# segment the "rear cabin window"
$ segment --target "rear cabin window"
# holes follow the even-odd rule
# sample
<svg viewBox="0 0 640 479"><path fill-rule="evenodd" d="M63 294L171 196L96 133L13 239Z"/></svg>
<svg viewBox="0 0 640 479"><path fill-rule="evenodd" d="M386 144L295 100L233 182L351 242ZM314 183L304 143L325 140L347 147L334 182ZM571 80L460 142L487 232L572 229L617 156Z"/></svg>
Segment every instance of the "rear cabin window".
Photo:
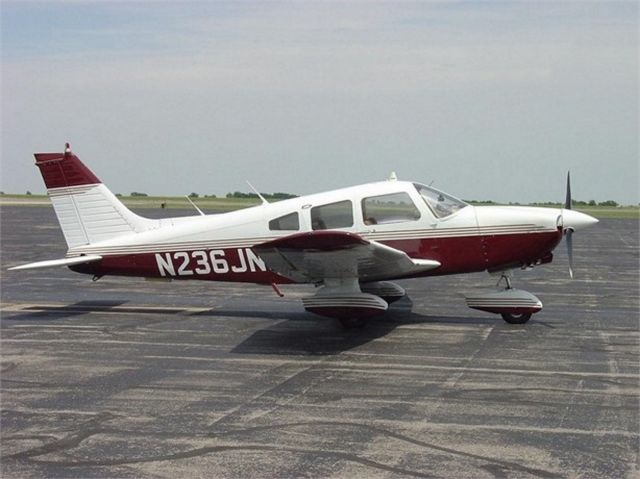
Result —
<svg viewBox="0 0 640 479"><path fill-rule="evenodd" d="M269 229L274 231L285 230L294 231L299 230L300 226L298 213L294 212L274 219L269 222Z"/></svg>
<svg viewBox="0 0 640 479"><path fill-rule="evenodd" d="M401 222L414 221L420 219L420 213L408 194L403 191L398 193L388 194L365 198L362 201L363 222L367 225L384 224Z"/></svg>
<svg viewBox="0 0 640 479"><path fill-rule="evenodd" d="M324 205L311 208L311 215L312 229L316 230L344 228L353 226L353 206L351 201L347 200L339 202Z"/></svg>

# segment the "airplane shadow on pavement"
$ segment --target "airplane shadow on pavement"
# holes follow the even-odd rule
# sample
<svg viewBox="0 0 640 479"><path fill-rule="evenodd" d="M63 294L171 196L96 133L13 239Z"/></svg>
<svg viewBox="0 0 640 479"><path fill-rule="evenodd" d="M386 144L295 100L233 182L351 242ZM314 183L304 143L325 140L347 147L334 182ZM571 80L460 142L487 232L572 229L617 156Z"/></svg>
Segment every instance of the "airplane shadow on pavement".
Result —
<svg viewBox="0 0 640 479"><path fill-rule="evenodd" d="M2 320L21 321L30 321L59 320L81 315L91 312L106 312L115 308L121 306L127 302L126 300L92 300L88 301L81 301L66 305L41 305L35 304L25 307L18 311L2 311Z"/></svg>
<svg viewBox="0 0 640 479"><path fill-rule="evenodd" d="M337 320L323 318L307 313L301 313L291 316L287 314L286 319L268 327L255 332L230 352L244 354L307 355L333 355L350 350L379 338L386 336L398 327L403 325L427 323L445 323L486 325L496 322L495 318L454 317L430 316L411 312L412 304L409 299L403 299L392 305L384 315L370 320L364 327L357 329L344 329ZM223 313L228 316L229 311ZM283 318L282 313L277 316Z"/></svg>
<svg viewBox="0 0 640 479"><path fill-rule="evenodd" d="M475 324L485 325L495 323L495 318L444 317L428 316L414 313L404 314L399 318L392 312L378 318L370 320L362 329L344 329L337 321L325 319L318 319L310 314L302 315L301 320L286 320L264 329L258 330L233 349L231 353L246 354L305 355L333 355L353 349L387 335L400 326L412 324L430 323Z"/></svg>
<svg viewBox="0 0 640 479"><path fill-rule="evenodd" d="M148 308L132 306L126 306L127 300L97 300L81 301L67 305L45 306L33 305L19 311L4 312L3 321L40 321L61 320L89 313L119 313L140 314L148 318L149 314L160 315L186 314L190 317L207 317L272 320L274 323L265 328L258 329L230 351L236 354L313 355L333 355L353 349L387 335L400 326L425 323L438 324L466 324L489 325L501 320L490 316L484 317L467 317L426 315L412 312L412 302L408 299L402 299L396 303L381 317L371 319L364 327L357 329L344 329L337 320L324 318L302 311L265 311L224 308L207 310L191 313L183 308Z"/></svg>

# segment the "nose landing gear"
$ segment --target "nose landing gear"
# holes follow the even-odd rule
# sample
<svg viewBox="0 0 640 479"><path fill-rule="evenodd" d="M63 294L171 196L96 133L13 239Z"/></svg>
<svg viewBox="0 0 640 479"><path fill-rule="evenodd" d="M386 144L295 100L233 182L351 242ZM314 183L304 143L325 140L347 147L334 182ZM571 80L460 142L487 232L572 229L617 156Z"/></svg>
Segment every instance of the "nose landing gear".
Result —
<svg viewBox="0 0 640 479"><path fill-rule="evenodd" d="M511 282L510 275L505 271L498 282L498 287L504 278L506 286L504 289L500 289L474 293L465 295L467 306L471 308L501 315L506 322L512 324L523 324L527 322L533 314L541 310L543 306L541 301L534 295L526 291L513 288Z"/></svg>

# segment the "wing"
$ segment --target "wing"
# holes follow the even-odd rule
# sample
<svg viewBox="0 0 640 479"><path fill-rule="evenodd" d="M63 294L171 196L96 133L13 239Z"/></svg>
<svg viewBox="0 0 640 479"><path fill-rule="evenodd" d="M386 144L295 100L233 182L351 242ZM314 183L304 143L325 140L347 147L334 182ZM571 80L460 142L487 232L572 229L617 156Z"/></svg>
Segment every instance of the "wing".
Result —
<svg viewBox="0 0 640 479"><path fill-rule="evenodd" d="M268 268L274 272L297 282L319 282L327 278L356 278L362 281L372 281L415 274L434 269L441 265L438 261L411 258L404 252L377 242L367 240L356 234L336 231L316 231L295 234L251 247L264 261Z"/></svg>
<svg viewBox="0 0 640 479"><path fill-rule="evenodd" d="M7 268L10 270L22 270L53 267L64 266L69 266L94 262L101 260L103 256L95 255L84 255L75 257L43 261Z"/></svg>

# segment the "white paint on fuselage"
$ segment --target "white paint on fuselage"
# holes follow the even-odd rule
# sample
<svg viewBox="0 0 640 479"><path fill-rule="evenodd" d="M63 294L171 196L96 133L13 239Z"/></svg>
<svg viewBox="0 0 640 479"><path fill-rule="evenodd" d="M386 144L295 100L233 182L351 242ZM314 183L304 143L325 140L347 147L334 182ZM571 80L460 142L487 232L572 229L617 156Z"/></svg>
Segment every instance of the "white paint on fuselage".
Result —
<svg viewBox="0 0 640 479"><path fill-rule="evenodd" d="M354 225L340 230L356 233L372 239L402 239L403 235L413 238L424 233L441 231L446 236L450 232L452 236L484 234L482 229L495 230L494 234L505 234L511 231L526 232L529 226L531 232L555 229L561 209L508 206L467 206L445 218L438 219L422 199L411 182L399 181L387 181L367 184L299 197L222 214L171 218L161 220L151 229L137 233L127 234L108 240L70 249L68 254L74 256L82 253L117 254L187 250L220 249L228 247L248 247L272 239L311 230L310 212L312 207L347 200L353 203ZM363 198L406 191L422 215L418 220L376 225L366 225L363 220L361 202ZM269 221L293 212L298 212L300 216L300 231L269 231ZM518 230L512 230L510 226L518 226Z"/></svg>

